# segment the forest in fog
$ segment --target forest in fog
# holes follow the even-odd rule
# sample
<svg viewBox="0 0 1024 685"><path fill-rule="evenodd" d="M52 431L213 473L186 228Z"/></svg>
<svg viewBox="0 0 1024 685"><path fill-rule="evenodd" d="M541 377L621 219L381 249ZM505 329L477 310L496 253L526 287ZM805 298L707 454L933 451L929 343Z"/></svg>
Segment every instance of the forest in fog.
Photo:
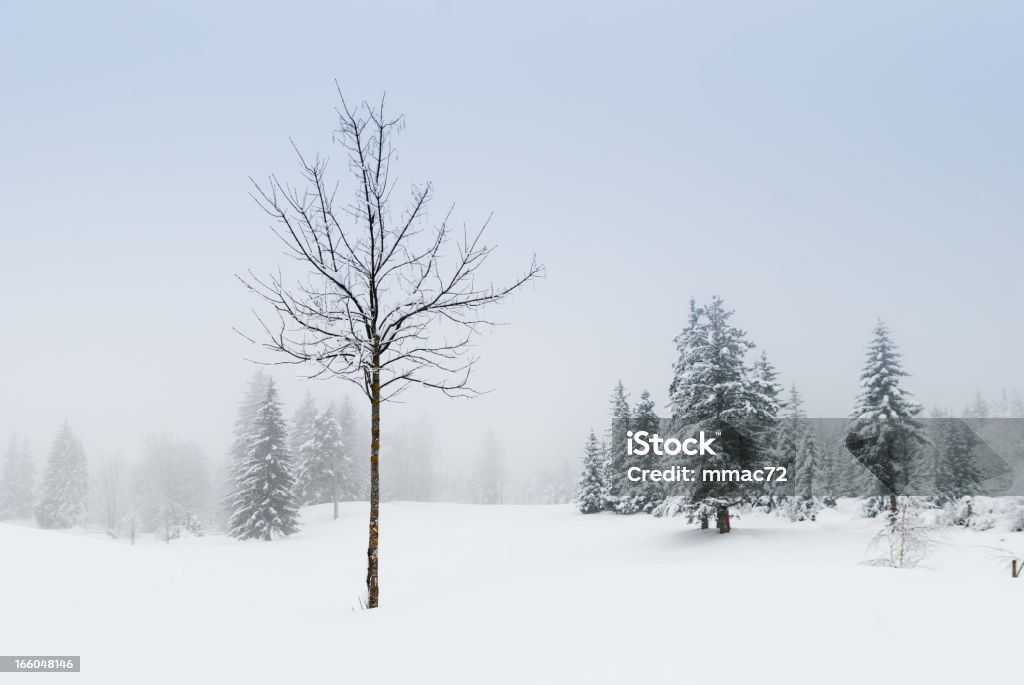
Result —
<svg viewBox="0 0 1024 685"><path fill-rule="evenodd" d="M42 528L63 528L80 525L100 530L117 539L149 534L168 541L180 536L229 531L232 491L236 484L232 468L251 446L258 410L265 403L272 376L258 370L241 393L235 425L225 427L234 436L230 453L218 455L196 441L166 432L146 435L138 454L96 454L78 439L72 418L61 423L50 445L37 446L12 433L0 458L0 520L33 520ZM440 459L442 447L433 436L430 421L425 417L415 422L397 425L389 431L390 440L382 456L382 498L386 501L546 504L566 503L571 498L577 460L573 454L552 462L552 467L522 476L513 473L497 433L487 433L471 463L457 470ZM307 393L289 406L277 397L288 464L293 476L292 498L296 506L366 500L368 484L367 462L369 433L365 412L349 395L320 405Z"/></svg>

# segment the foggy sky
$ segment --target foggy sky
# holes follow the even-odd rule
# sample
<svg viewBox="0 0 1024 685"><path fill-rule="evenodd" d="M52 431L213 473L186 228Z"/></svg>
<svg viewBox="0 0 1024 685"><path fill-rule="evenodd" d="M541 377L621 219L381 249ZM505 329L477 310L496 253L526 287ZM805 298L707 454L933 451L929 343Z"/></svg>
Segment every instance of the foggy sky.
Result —
<svg viewBox="0 0 1024 685"><path fill-rule="evenodd" d="M511 454L531 463L579 453L589 428L604 428L609 391L620 377L635 397L647 387L663 407L678 333L691 295L701 302L718 292L788 383L801 386L810 415L846 416L874 320L883 316L906 357L907 386L923 402L958 409L979 389L993 398L1004 387L1024 388L1020 350L1022 172L1021 5L1014 3L589 3L557 8L533 1L486 9L481 2L239 4L233 7L181 2L153 9L134 4L0 4L0 314L0 443L14 432L30 437L38 460L65 417L79 433L90 457L137 452L146 432L168 430L199 441L217 457L227 449L237 400L257 354L232 328L256 332L249 311L256 304L233 277L249 268L263 273L283 260L266 218L249 197L248 176L298 178L289 137L304 151L332 154L336 78L349 99L378 98L385 88L394 111L406 114L398 169L400 188L430 179L437 190L433 218L454 201L457 219L475 227L493 210L489 241L499 243L490 273L511 278L536 254L549 275L493 315L509 324L480 339L477 384L494 392L470 402L416 394L385 413L385 427L424 415L434 416L446 459L475 453L488 429L496 432ZM323 400L352 391L346 384L297 382L286 368L275 372L291 412L307 386Z"/></svg>

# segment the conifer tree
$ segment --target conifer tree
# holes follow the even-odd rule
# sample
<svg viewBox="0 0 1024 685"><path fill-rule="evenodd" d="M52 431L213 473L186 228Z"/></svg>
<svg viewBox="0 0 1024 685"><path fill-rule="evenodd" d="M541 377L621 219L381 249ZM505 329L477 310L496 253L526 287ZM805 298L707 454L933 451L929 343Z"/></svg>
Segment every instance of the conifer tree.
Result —
<svg viewBox="0 0 1024 685"><path fill-rule="evenodd" d="M962 419L943 419L942 443L938 446L939 466L936 472L936 488L941 500L954 500L977 494L979 488L980 478L975 462L974 449L980 441L971 429Z"/></svg>
<svg viewBox="0 0 1024 685"><path fill-rule="evenodd" d="M34 468L30 454L27 441L20 443L12 436L0 473L0 519L23 519L31 516L33 507L33 492Z"/></svg>
<svg viewBox="0 0 1024 685"><path fill-rule="evenodd" d="M822 495L822 505L829 507L834 507L842 489L842 468L839 458L838 446L834 440L834 436L830 435L824 442L821 449L820 479Z"/></svg>
<svg viewBox="0 0 1024 685"><path fill-rule="evenodd" d="M792 477L795 484L795 495L788 508L790 517L794 520L814 520L818 509L817 503L814 496L814 490L821 460L821 451L819 447L817 438L813 430L806 429L801 432L801 440L796 455Z"/></svg>
<svg viewBox="0 0 1024 685"><path fill-rule="evenodd" d="M290 452L300 465L303 460L302 449L313 438L313 427L318 414L316 403L311 394L307 392L295 413L292 422L292 428L289 436Z"/></svg>
<svg viewBox="0 0 1024 685"><path fill-rule="evenodd" d="M579 512L586 514L600 512L605 506L605 498L604 475L605 468L603 451L597 440L595 433L591 431L586 442L582 468L577 484L575 499Z"/></svg>
<svg viewBox="0 0 1024 685"><path fill-rule="evenodd" d="M910 479L911 467L919 448L929 442L924 434L922 423L915 418L922 408L901 385L902 378L909 376L902 367L901 356L891 338L888 329L880 319L874 329L861 376L861 392L856 401L848 428L846 446L874 478L876 495L888 499L890 512L895 513L897 506L897 496L905 491Z"/></svg>
<svg viewBox="0 0 1024 685"><path fill-rule="evenodd" d="M663 483L643 482L634 483L625 478L626 490L622 499L620 498L618 512L623 513L633 513L639 511L649 511L665 498L668 489L662 487ZM630 427L633 432L646 431L649 435L660 433L660 421L656 411L656 406L648 390L643 390L635 407ZM629 467L638 466L642 468L651 466L642 462L652 457L627 456L627 464L621 475L626 476ZM660 469L669 464L654 465Z"/></svg>
<svg viewBox="0 0 1024 685"><path fill-rule="evenodd" d="M754 490L753 484L704 478L703 473L708 470L753 469L765 461L765 438L778 410L777 403L768 395L745 362L745 355L755 346L747 338L746 332L729 323L734 312L726 310L722 299L716 295L709 304L698 309L692 303L687 327L676 340L679 357L674 367L675 375L670 386L673 425L691 433L699 429L717 436L716 455L704 455L698 464L688 512L706 528L710 514L715 515L719 532L726 533L731 529L729 508L748 500Z"/></svg>
<svg viewBox="0 0 1024 685"><path fill-rule="evenodd" d="M791 474L795 474L797 457L803 445L805 433L807 428L802 396L794 383L790 388L787 401L784 406L783 415L778 422L774 437L774 442L770 447L773 458L773 465L785 468ZM786 496L775 494L778 488L772 483L768 509L772 509L774 505L785 501Z"/></svg>
<svg viewBox="0 0 1024 685"><path fill-rule="evenodd" d="M41 528L69 528L80 521L86 509L89 485L86 458L83 448L66 421L56 436L50 452L42 485L41 497L35 511L36 520Z"/></svg>
<svg viewBox="0 0 1024 685"><path fill-rule="evenodd" d="M233 469L234 487L230 501L232 513L229 523L229 534L241 540L252 539L271 540L273 535L289 535L298 531L298 513L294 493L294 479L292 458L287 449L287 428L283 418L276 387L271 379L267 384L264 399L255 412L247 442L245 457L236 462Z"/></svg>
<svg viewBox="0 0 1024 685"><path fill-rule="evenodd" d="M611 425L608 437L606 472L607 481L605 487L607 497L606 508L618 511L621 499L626 497L629 490L629 482L625 474L629 464L629 457L627 453L628 434L632 416L627 393L620 380L613 390L610 402L611 406Z"/></svg>
<svg viewBox="0 0 1024 685"><path fill-rule="evenodd" d="M231 449L232 462L236 463L246 457L252 425L257 411L265 399L269 380L268 376L261 371L257 371L250 380L242 401L239 405L234 427L234 439Z"/></svg>
<svg viewBox="0 0 1024 685"><path fill-rule="evenodd" d="M768 358L766 352L762 351L755 363L749 380L751 400L754 404L753 413L755 417L759 417L762 423L761 430L767 435L765 446L770 448L778 421L779 414L783 407L780 398L784 388L778 381L778 372Z"/></svg>
<svg viewBox="0 0 1024 685"><path fill-rule="evenodd" d="M343 495L351 492L350 473L350 459L346 451L340 427L332 411L327 408L315 415L310 431L310 437L300 448L299 473L297 483L297 490L301 504L313 504L332 503L334 518L338 519L339 511L338 504Z"/></svg>
<svg viewBox="0 0 1024 685"><path fill-rule="evenodd" d="M796 496L801 499L808 500L813 498L814 488L817 472L821 457L817 439L813 431L805 430L803 436L800 447L797 453L794 476Z"/></svg>
<svg viewBox="0 0 1024 685"><path fill-rule="evenodd" d="M335 413L341 432L346 451L351 458L350 478L348 480L349 491L343 493L342 500L355 500L366 499L369 493L370 479L368 463L364 456L369 453L369 447L364 439L368 431L360 425L355 407L347 394L341 403L335 407Z"/></svg>

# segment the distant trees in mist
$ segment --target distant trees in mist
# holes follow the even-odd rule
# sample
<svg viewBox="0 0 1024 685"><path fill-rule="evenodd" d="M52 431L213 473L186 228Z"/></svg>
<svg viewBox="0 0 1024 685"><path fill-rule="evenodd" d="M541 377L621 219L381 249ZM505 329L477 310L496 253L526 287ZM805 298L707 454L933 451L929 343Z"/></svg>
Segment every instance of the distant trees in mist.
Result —
<svg viewBox="0 0 1024 685"><path fill-rule="evenodd" d="M21 519L31 517L34 503L34 488L35 470L27 440L18 441L16 437L12 437L0 467L0 519Z"/></svg>
<svg viewBox="0 0 1024 685"><path fill-rule="evenodd" d="M145 436L137 452L89 455L69 422L60 426L42 469L36 467L26 439L13 437L0 457L0 520L34 520L42 527L92 526L115 538L132 539L143 534L164 542L214 531L234 531L237 536L264 539L266 530L280 534L301 526L301 516L287 524L249 529L238 527L244 509L248 521L259 508L258 503L235 504L236 497L247 497L239 487L239 477L268 453L268 438L284 445L284 452L275 452L276 475L248 481L250 496L257 488L291 482L270 507L292 508L368 499L368 423L348 397L320 404L307 394L297 405L289 420L287 405L274 397L283 421L268 433L258 420L272 382L268 374L256 372L242 391L230 447L223 459L205 449L197 442L164 431ZM563 504L572 498L574 467L571 455L544 455L547 463L527 470L511 468L498 433L490 432L467 460L455 462L444 454L429 419L396 425L384 453L382 500L467 503ZM276 432L284 435L284 442L270 434Z"/></svg>
<svg viewBox="0 0 1024 685"><path fill-rule="evenodd" d="M86 512L89 483L85 451L66 421L59 431L50 451L42 484L40 497L35 509L35 516L40 528L69 528L80 522Z"/></svg>

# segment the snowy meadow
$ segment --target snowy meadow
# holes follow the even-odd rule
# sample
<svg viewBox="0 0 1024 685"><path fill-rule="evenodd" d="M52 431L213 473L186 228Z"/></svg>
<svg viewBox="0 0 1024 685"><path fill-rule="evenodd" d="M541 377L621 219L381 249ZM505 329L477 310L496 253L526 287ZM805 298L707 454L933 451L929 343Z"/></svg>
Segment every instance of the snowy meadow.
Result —
<svg viewBox="0 0 1024 685"><path fill-rule="evenodd" d="M364 590L365 559L361 543L366 504L344 504L336 521L328 504L302 509L303 531L275 545L241 544L222 535L132 545L75 529L58 535L15 524L0 524L5 576L16 587L47 589L6 593L0 643L15 653L83 654L82 674L33 675L43 681L134 682L140 673L152 683L317 681L329 675L343 680L379 677L384 682L611 683L650 678L717 678L804 680L827 674L830 682L859 682L879 676L929 680L986 679L1013 671L1016 649L1015 618L1024 608L1023 581L1010 578L1004 553L1024 553L1020 537L998 527L982 532L959 528L946 535L925 568L901 571L864 565L878 554L869 544L879 525L861 515L856 501L843 500L810 524L755 512L742 514L730 536L680 526L678 520L641 516L581 516L569 505L537 506L394 503L383 506L389 541L382 571L389 597L380 610L360 611L358 597ZM850 654L853 647L871 650L871 659Z"/></svg>

